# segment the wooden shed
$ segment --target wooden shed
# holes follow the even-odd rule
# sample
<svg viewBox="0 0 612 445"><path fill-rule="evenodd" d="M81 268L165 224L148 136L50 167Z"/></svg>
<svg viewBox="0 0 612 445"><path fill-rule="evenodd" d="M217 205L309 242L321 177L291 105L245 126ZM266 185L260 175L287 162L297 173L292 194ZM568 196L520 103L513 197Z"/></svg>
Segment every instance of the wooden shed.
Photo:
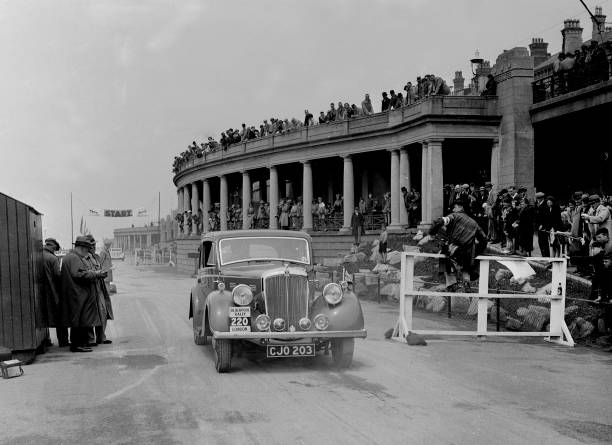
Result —
<svg viewBox="0 0 612 445"><path fill-rule="evenodd" d="M34 358L35 352L42 344L47 335L48 331L42 316L40 300L42 296L41 287L43 253L41 214L33 208L0 192L0 345L15 351L20 351L25 358Z"/></svg>

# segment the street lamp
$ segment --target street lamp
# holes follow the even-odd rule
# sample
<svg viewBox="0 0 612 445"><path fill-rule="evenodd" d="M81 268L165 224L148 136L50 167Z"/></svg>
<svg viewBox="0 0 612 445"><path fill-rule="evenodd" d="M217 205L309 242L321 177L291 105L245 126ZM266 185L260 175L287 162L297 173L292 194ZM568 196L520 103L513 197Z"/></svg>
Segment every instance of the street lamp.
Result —
<svg viewBox="0 0 612 445"><path fill-rule="evenodd" d="M482 66L484 62L484 60L483 59L479 57L479 52L477 49L475 52L475 58L474 58L470 60L471 64L471 69L474 76L476 76L478 71Z"/></svg>

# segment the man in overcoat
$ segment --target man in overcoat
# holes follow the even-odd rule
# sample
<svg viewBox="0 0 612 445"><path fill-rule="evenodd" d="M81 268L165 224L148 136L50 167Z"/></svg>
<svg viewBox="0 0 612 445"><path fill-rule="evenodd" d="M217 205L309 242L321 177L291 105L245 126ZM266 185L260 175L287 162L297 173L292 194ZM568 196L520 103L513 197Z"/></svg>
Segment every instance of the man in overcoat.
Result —
<svg viewBox="0 0 612 445"><path fill-rule="evenodd" d="M68 329L62 325L61 310L61 302L62 296L60 290L61 271L60 268L60 260L54 253L60 249L59 243L53 238L46 238L43 250L43 297L42 302L43 308L43 312L48 327L55 327L59 346L62 347L68 346Z"/></svg>
<svg viewBox="0 0 612 445"><path fill-rule="evenodd" d="M108 319L112 320L113 316L112 307L108 290L109 274L111 274L110 266L106 267L103 266L103 260L101 256L97 255L95 251L96 241L92 235L86 235L90 244L89 252L90 254L90 261L94 270L103 272L105 277L98 279L95 283L95 291L97 295L99 310L101 315L102 325L94 325L93 334L90 329L89 340L89 345L109 344L113 342L105 337L105 331ZM110 253L105 245L107 257L104 261L107 265L111 262L110 257ZM105 253L103 248L101 254Z"/></svg>
<svg viewBox="0 0 612 445"><path fill-rule="evenodd" d="M90 348L86 347L88 340L88 331L90 327L103 325L95 287L95 283L104 277L104 273L100 270L94 270L89 252L90 244L86 237L78 236L74 244L75 248L65 256L62 263L61 278L63 298L62 303L62 314L65 325L71 327L71 352L91 352Z"/></svg>

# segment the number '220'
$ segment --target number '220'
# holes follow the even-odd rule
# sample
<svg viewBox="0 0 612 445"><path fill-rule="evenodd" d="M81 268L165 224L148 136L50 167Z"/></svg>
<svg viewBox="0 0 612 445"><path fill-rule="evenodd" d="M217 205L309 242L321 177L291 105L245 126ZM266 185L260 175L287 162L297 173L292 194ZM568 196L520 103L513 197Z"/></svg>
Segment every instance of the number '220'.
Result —
<svg viewBox="0 0 612 445"><path fill-rule="evenodd" d="M249 317L231 317L231 321L230 325L233 326L248 326L250 325L249 321Z"/></svg>

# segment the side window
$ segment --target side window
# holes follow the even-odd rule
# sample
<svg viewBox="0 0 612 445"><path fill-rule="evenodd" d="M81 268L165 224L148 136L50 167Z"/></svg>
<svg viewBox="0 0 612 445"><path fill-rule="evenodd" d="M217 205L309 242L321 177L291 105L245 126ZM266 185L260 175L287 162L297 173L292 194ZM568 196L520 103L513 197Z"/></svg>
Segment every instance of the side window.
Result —
<svg viewBox="0 0 612 445"><path fill-rule="evenodd" d="M216 251L214 243L209 241L205 241L201 246L201 252L200 256L201 260L201 267L208 267L216 265Z"/></svg>

